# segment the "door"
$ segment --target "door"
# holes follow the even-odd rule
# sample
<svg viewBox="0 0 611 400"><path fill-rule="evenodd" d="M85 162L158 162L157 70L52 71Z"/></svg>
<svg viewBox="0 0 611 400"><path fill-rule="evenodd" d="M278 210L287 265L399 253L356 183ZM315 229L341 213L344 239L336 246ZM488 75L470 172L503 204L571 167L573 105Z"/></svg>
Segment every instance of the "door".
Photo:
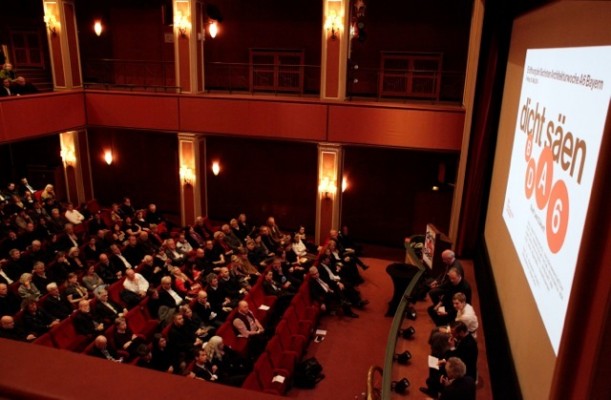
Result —
<svg viewBox="0 0 611 400"><path fill-rule="evenodd" d="M12 54L12 62L17 68L28 67L33 67L44 68L43 48L39 31L11 31L10 33Z"/></svg>

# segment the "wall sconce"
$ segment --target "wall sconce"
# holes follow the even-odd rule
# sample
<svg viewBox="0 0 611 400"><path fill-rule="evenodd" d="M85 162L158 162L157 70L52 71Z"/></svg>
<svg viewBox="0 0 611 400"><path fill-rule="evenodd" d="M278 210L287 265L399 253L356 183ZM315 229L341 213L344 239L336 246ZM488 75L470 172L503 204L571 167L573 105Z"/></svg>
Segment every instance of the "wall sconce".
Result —
<svg viewBox="0 0 611 400"><path fill-rule="evenodd" d="M98 37L101 36L102 33L104 28L103 27L102 23L100 20L96 20L95 22L94 20L94 24L93 28L95 33Z"/></svg>
<svg viewBox="0 0 611 400"><path fill-rule="evenodd" d="M66 167L71 166L69 167L74 167L76 163L76 156L74 150L68 149L64 149L60 151L60 155L62 159L62 160Z"/></svg>
<svg viewBox="0 0 611 400"><path fill-rule="evenodd" d="M54 14L48 14L44 16L44 21L49 31L53 36L57 35L57 31L59 27L59 23L56 18Z"/></svg>
<svg viewBox="0 0 611 400"><path fill-rule="evenodd" d="M328 15L325 24L325 29L331 34L330 38L333 40L336 40L340 30L343 28L340 18L334 10L331 10Z"/></svg>
<svg viewBox="0 0 611 400"><path fill-rule="evenodd" d="M217 21L213 20L210 20L208 31L210 35L211 38L213 39L217 36L218 32L218 25Z"/></svg>
<svg viewBox="0 0 611 400"><path fill-rule="evenodd" d="M399 394L403 394L406 392L410 385L410 383L407 378L403 378L402 380L396 381L391 382L391 389L395 391L395 392Z"/></svg>
<svg viewBox="0 0 611 400"><path fill-rule="evenodd" d="M185 38L187 37L187 33L191 31L192 26L187 15L182 14L180 11L176 11L174 18L174 26L177 30L181 37Z"/></svg>
<svg viewBox="0 0 611 400"><path fill-rule="evenodd" d="M214 161L212 164L212 171L215 176L219 176L218 175L220 172L220 163L218 161Z"/></svg>
<svg viewBox="0 0 611 400"><path fill-rule="evenodd" d="M399 364L403 365L407 365L411 359L412 357L411 353L407 350L402 353L398 353L393 356L393 360L398 362Z"/></svg>
<svg viewBox="0 0 611 400"><path fill-rule="evenodd" d="M195 179L195 175L192 169L186 166L182 166L180 169L179 174L182 181L184 185L192 185Z"/></svg>
<svg viewBox="0 0 611 400"><path fill-rule="evenodd" d="M104 153L104 161L108 164L106 165L111 165L113 161L113 155L112 150L106 150Z"/></svg>
<svg viewBox="0 0 611 400"><path fill-rule="evenodd" d="M320 182L318 187L318 191L322 194L324 198L328 198L332 196L330 195L335 195L337 191L337 186L335 181L330 179L329 177L324 177Z"/></svg>
<svg viewBox="0 0 611 400"><path fill-rule="evenodd" d="M349 185L348 181L346 176L343 176L342 180L341 189L342 193L346 191L348 189Z"/></svg>

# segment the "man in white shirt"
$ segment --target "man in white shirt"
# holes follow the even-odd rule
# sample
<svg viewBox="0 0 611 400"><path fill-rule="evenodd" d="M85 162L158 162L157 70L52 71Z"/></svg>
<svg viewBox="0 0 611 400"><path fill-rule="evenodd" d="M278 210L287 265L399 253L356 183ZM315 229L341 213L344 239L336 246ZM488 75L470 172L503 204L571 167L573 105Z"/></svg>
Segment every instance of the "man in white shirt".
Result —
<svg viewBox="0 0 611 400"><path fill-rule="evenodd" d="M135 305L143 298L146 296L149 287L149 283L141 274L137 273L132 269L127 269L125 273L126 277L123 283L124 291L121 296L123 301L127 303L130 308Z"/></svg>
<svg viewBox="0 0 611 400"><path fill-rule="evenodd" d="M74 225L78 225L82 223L85 218L84 217L78 210L74 209L74 207L72 203L68 203L67 205L67 209L64 215L65 217L68 221L69 222Z"/></svg>

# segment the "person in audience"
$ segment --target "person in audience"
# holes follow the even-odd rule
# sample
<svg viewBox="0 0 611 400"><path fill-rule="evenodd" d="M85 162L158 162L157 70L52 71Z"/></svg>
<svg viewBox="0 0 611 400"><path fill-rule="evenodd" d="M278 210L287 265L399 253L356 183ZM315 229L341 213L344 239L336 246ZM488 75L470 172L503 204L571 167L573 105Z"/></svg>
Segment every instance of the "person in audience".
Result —
<svg viewBox="0 0 611 400"><path fill-rule="evenodd" d="M49 314L56 319L62 320L68 317L72 313L74 309L68 300L64 297L60 295L59 288L56 282L51 282L47 287L48 296L43 300L41 307Z"/></svg>
<svg viewBox="0 0 611 400"><path fill-rule="evenodd" d="M121 230L130 236L136 236L140 234L143 230L141 226L134 220L132 216L125 215L123 223Z"/></svg>
<svg viewBox="0 0 611 400"><path fill-rule="evenodd" d="M345 316L358 319L359 315L353 312L350 303L343 294L344 285L338 281L332 280L328 282L324 281L320 276L319 269L313 265L309 271L310 277L309 281L310 297L314 300L321 304L321 310L323 311L335 312L334 308L340 306Z"/></svg>
<svg viewBox="0 0 611 400"><path fill-rule="evenodd" d="M250 364L230 348L224 345L223 338L219 336L213 336L202 349L207 355L209 363L216 368L214 373L219 377L218 382L232 386L240 386L245 379L248 372L251 368Z"/></svg>
<svg viewBox="0 0 611 400"><path fill-rule="evenodd" d="M103 323L96 321L91 313L90 308L90 304L88 300L84 299L78 303L78 310L76 311L72 320L75 330L78 334L87 336L92 338L104 330L104 326Z"/></svg>
<svg viewBox="0 0 611 400"><path fill-rule="evenodd" d="M239 237L235 235L231 228L229 224L223 224L221 227L221 231L223 234L222 240L227 246L233 250L233 254L237 254L243 246L243 244Z"/></svg>
<svg viewBox="0 0 611 400"><path fill-rule="evenodd" d="M121 298L129 308L136 306L147 294L149 287L149 282L140 274L134 271L135 270L131 268L126 270L125 275L125 279L123 282L123 287L124 289L121 293Z"/></svg>
<svg viewBox="0 0 611 400"><path fill-rule="evenodd" d="M174 286L179 295L188 300L195 296L201 288L200 284L195 282L188 277L185 273L183 273L179 267L173 267L171 270L171 275L174 279Z"/></svg>
<svg viewBox="0 0 611 400"><path fill-rule="evenodd" d="M123 222L123 218L122 213L121 213L119 204L115 203L113 203L112 205L111 203L110 217L113 224L113 225L117 225L121 226Z"/></svg>
<svg viewBox="0 0 611 400"><path fill-rule="evenodd" d="M137 352L140 345L146 345L145 337L134 333L128 326L126 319L123 317L117 317L114 322L115 326L114 335L114 343L117 349L127 352L130 360L137 356Z"/></svg>
<svg viewBox="0 0 611 400"><path fill-rule="evenodd" d="M211 328L210 330L218 328L222 325L223 321L222 316L217 314L212 308L210 303L208 301L208 295L206 291L200 290L197 294L196 301L194 302L192 310L200 318L203 323L205 327Z"/></svg>
<svg viewBox="0 0 611 400"><path fill-rule="evenodd" d="M134 236L130 236L127 241L127 245L125 247L122 251L122 254L132 266L138 264L147 254L144 249L142 245L138 242L138 238ZM152 255L153 253L149 254Z"/></svg>
<svg viewBox="0 0 611 400"><path fill-rule="evenodd" d="M5 97L14 96L15 94L11 88L11 80L8 78L3 78L5 79L1 79L2 84L0 87L0 97Z"/></svg>
<svg viewBox="0 0 611 400"><path fill-rule="evenodd" d="M99 230L105 231L110 230L108 226L105 222L102 217L101 211L96 212L98 213L94 213L92 219L89 221L88 226L88 233L91 235L97 235Z"/></svg>
<svg viewBox="0 0 611 400"><path fill-rule="evenodd" d="M196 354L192 371L196 378L212 382L218 381L218 376L216 374L218 367L210 363L207 353L202 349L197 349Z"/></svg>
<svg viewBox="0 0 611 400"><path fill-rule="evenodd" d="M236 277L232 277L227 267L221 267L219 271L218 278L218 284L227 298L228 296L231 300L231 307L234 307L247 293L246 289L242 288L242 287L239 281Z"/></svg>
<svg viewBox="0 0 611 400"><path fill-rule="evenodd" d="M216 230L210 221L206 216L197 216L195 222L194 229L200 236L206 240L211 240Z"/></svg>
<svg viewBox="0 0 611 400"><path fill-rule="evenodd" d="M135 215L136 211L134 207L132 206L131 199L128 197L124 197L122 203L119 207L119 212L122 217L123 218L128 217L132 217Z"/></svg>
<svg viewBox="0 0 611 400"><path fill-rule="evenodd" d="M70 248L75 247L79 248L82 245L81 240L74 230L74 226L70 223L66 223L64 227L64 232L59 236L57 240L56 247L59 250L68 251Z"/></svg>
<svg viewBox="0 0 611 400"><path fill-rule="evenodd" d="M33 299L30 298L25 300L22 305L24 312L22 319L24 328L26 332L34 334L38 337L49 331L52 328L60 324L60 319L55 318L49 314L43 309L39 308L37 302Z"/></svg>
<svg viewBox="0 0 611 400"><path fill-rule="evenodd" d="M479 326L477 317L474 309L471 305L467 303L465 294L459 292L455 294L452 299L453 306L457 313L455 321L462 321L467 327L472 336L476 339L476 332Z"/></svg>
<svg viewBox="0 0 611 400"><path fill-rule="evenodd" d="M64 284L68 276L71 266L67 259L65 252L61 251L56 253L55 260L50 263L48 269L48 273L51 280L60 284Z"/></svg>
<svg viewBox="0 0 611 400"><path fill-rule="evenodd" d="M362 252L362 246L357 243L349 232L349 226L343 225L341 229L338 233L337 238L338 242L343 249L347 252L354 252L356 256L361 256Z"/></svg>
<svg viewBox="0 0 611 400"><path fill-rule="evenodd" d="M294 271L293 267L289 265L283 264L282 259L278 257L275 257L271 265L271 270L273 278L277 285L281 287L285 292L295 295L302 281L298 279L295 275L290 272Z"/></svg>
<svg viewBox="0 0 611 400"><path fill-rule="evenodd" d="M15 326L15 321L13 317L8 315L5 315L0 318L0 338L18 341L30 342L36 339L36 335L24 331L18 327Z"/></svg>
<svg viewBox="0 0 611 400"><path fill-rule="evenodd" d="M36 301L40 298L41 294L37 287L31 282L33 277L31 273L23 273L19 279L20 285L18 288L18 293L22 299L32 299Z"/></svg>
<svg viewBox="0 0 611 400"><path fill-rule="evenodd" d="M471 297L471 289L469 285L456 268L450 268L448 272L448 281L438 288L441 290L440 300L429 307L428 312L436 326L446 325L451 321L455 320L457 313L453 306L452 301L453 295L456 293L463 293L466 297L467 303L470 303Z"/></svg>
<svg viewBox="0 0 611 400"><path fill-rule="evenodd" d="M69 273L65 289L64 294L67 299L71 304L75 305L79 304L81 300L87 300L89 297L88 290L78 282L78 275L74 273Z"/></svg>
<svg viewBox="0 0 611 400"><path fill-rule="evenodd" d="M428 341L431 351L430 355L442 361L450 349L450 341L451 333L443 329L437 329L437 328L432 331ZM437 398L441 389L441 378L444 372L442 364L435 367L429 367L429 375L425 382L427 386L418 388L420 391L435 399Z"/></svg>
<svg viewBox="0 0 611 400"><path fill-rule="evenodd" d="M108 345L108 341L106 337L102 335L98 335L94 341L94 348L90 354L95 357L105 359L114 362L120 363L124 360L119 357L116 352L112 347Z"/></svg>
<svg viewBox="0 0 611 400"><path fill-rule="evenodd" d="M54 190L54 186L51 184L47 184L43 190L41 194L41 199L46 202L47 200L51 200L55 201L56 197Z"/></svg>
<svg viewBox="0 0 611 400"><path fill-rule="evenodd" d="M143 250L145 255L148 254L154 254L160 250L161 244L154 235L149 235L149 232L141 231L138 235L138 242Z"/></svg>
<svg viewBox="0 0 611 400"><path fill-rule="evenodd" d="M32 267L31 265L28 265L27 260L21 258L21 251L16 248L9 250L9 258L3 268L5 272L10 278L13 281L18 281L24 272L25 273L31 271Z"/></svg>
<svg viewBox="0 0 611 400"><path fill-rule="evenodd" d="M285 289L274 281L273 271L269 270L264 275L264 279L262 283L262 289L266 296L273 296L277 298L269 318L271 326L274 326L282 316L296 293L294 290L289 290Z"/></svg>
<svg viewBox="0 0 611 400"><path fill-rule="evenodd" d="M243 246L246 242L246 238L248 237L249 233L244 229L242 227L238 222L239 221L235 218L234 218L230 220L229 224L232 234L239 239Z"/></svg>
<svg viewBox="0 0 611 400"><path fill-rule="evenodd" d="M110 261L125 275L126 270L130 269L138 263L133 264L128 261L126 257L122 253L120 247L116 244L111 244L109 250L110 248Z"/></svg>
<svg viewBox="0 0 611 400"><path fill-rule="evenodd" d="M66 210L64 214L64 216L68 222L72 224L73 225L80 225L85 219L85 217L81 214L79 210L75 209L73 203L70 202L66 204Z"/></svg>
<svg viewBox="0 0 611 400"><path fill-rule="evenodd" d="M168 321L175 313L180 305L181 305L186 301L172 288L172 281L170 276L164 276L161 280L160 286L158 290L159 300L158 299L159 307L159 319L163 321Z"/></svg>
<svg viewBox="0 0 611 400"><path fill-rule="evenodd" d="M232 322L232 325L235 333L238 337L242 337L248 339L248 355L254 360L261 354L265 347L267 341L266 332L261 323L249 309L248 301L242 300L238 303L237 312Z"/></svg>
<svg viewBox="0 0 611 400"><path fill-rule="evenodd" d="M118 281L122 277L122 273L120 269L115 265L111 263L109 258L107 254L103 253L99 255L99 261L96 267L98 273L105 283L110 285Z"/></svg>
<svg viewBox="0 0 611 400"><path fill-rule="evenodd" d="M190 256L194 249L191 245L187 240L184 232L181 232L178 236L176 240L176 248L179 253L184 255L186 259Z"/></svg>
<svg viewBox="0 0 611 400"><path fill-rule="evenodd" d="M159 285L164 274L163 269L159 265L155 265L154 258L150 255L145 255L142 260L138 268L139 272L149 283L151 285L155 287Z"/></svg>
<svg viewBox="0 0 611 400"><path fill-rule="evenodd" d="M32 283L38 288L42 295L47 294L47 285L52 281L46 276L45 266L44 262L40 261L36 261L34 264L32 274Z"/></svg>
<svg viewBox="0 0 611 400"><path fill-rule="evenodd" d="M27 248L25 253L22 256L26 258L30 264L34 265L37 262L42 262L46 264L51 261L52 257L46 250L42 245L42 242L38 238L34 238L31 242L31 245ZM27 232L34 232L34 228L33 224L28 224Z"/></svg>
<svg viewBox="0 0 611 400"><path fill-rule="evenodd" d="M153 337L152 348L152 358L151 365L152 363L152 368L158 371L173 373L172 356L168 348L168 342L166 338L160 333L156 333Z"/></svg>
<svg viewBox="0 0 611 400"><path fill-rule="evenodd" d="M450 357L445 364L445 370L448 377L442 377L442 388L439 400L476 400L476 385L474 379L471 377L466 375L466 368L465 363L456 357Z"/></svg>
<svg viewBox="0 0 611 400"><path fill-rule="evenodd" d="M86 287L88 291L93 292L97 288L104 285L104 281L95 271L95 265L90 265L87 269L86 274L82 278L82 284Z"/></svg>
<svg viewBox="0 0 611 400"><path fill-rule="evenodd" d="M269 227L264 225L260 227L259 232L259 236L261 244L268 250L268 255L274 255L280 252L281 248L281 244L280 241L276 241L271 235Z"/></svg>
<svg viewBox="0 0 611 400"><path fill-rule="evenodd" d="M339 231L335 230L331 230L329 236L330 240L335 241L338 252L341 258L343 258L345 262L352 262L356 264L361 267L364 271L369 268L356 254L355 249L351 248L345 248L340 241Z"/></svg>
<svg viewBox="0 0 611 400"><path fill-rule="evenodd" d="M18 76L15 80L13 85L14 91L17 96L32 94L38 93L38 89L31 83L26 81L26 79L22 76ZM35 191L31 191L32 193Z"/></svg>
<svg viewBox="0 0 611 400"><path fill-rule="evenodd" d="M94 295L97 300L94 307L93 314L94 319L103 323L106 328L112 325L118 317L122 317L127 313L127 309L117 304L110 299L107 289L103 286L99 286L94 290Z"/></svg>
<svg viewBox="0 0 611 400"><path fill-rule="evenodd" d="M164 243L165 253L170 260L172 265L179 267L183 265L187 261L187 256L179 251L176 244L175 240L171 238L166 239Z"/></svg>
<svg viewBox="0 0 611 400"><path fill-rule="evenodd" d="M187 226L184 230L186 240L189 242L194 249L197 249L205 247L205 242L207 241L194 230L193 226Z"/></svg>
<svg viewBox="0 0 611 400"><path fill-rule="evenodd" d="M85 262L81 259L79 247L73 247L68 250L68 255L67 260L70 265L70 272L76 273L80 276L86 272L86 266Z"/></svg>
<svg viewBox="0 0 611 400"><path fill-rule="evenodd" d="M207 239L204 251L205 251L205 258L206 262L212 265L214 270L219 270L217 269L226 264L224 253L221 247L215 245L214 241Z"/></svg>
<svg viewBox="0 0 611 400"><path fill-rule="evenodd" d="M273 260L273 254L271 257L264 247L258 246L255 240L251 239L247 239L246 245L247 253L248 260L254 265L261 271L266 267L269 261Z"/></svg>
<svg viewBox="0 0 611 400"><path fill-rule="evenodd" d="M0 315L12 315L16 314L19 310L21 305L21 299L15 294L9 290L7 284L3 283L0 283Z"/></svg>
<svg viewBox="0 0 611 400"><path fill-rule="evenodd" d="M9 79L9 83L15 80L16 78L15 72L11 63L5 63L0 71L0 79L4 80L5 79Z"/></svg>
<svg viewBox="0 0 611 400"><path fill-rule="evenodd" d="M188 304L184 304L179 307L179 312L183 315L184 319L185 325L194 332L196 336L202 340L202 342L206 342L212 335L214 330L212 327L205 325L198 315L194 313L190 306Z"/></svg>
<svg viewBox="0 0 611 400"><path fill-rule="evenodd" d="M60 214L60 210L57 208L52 208L49 214L50 216L48 224L50 231L54 234L58 235L64 232L65 226L67 224L67 220ZM51 198L49 201L53 201ZM72 247L71 245L67 247Z"/></svg>
<svg viewBox="0 0 611 400"><path fill-rule="evenodd" d="M158 225L164 222L164 218L161 213L157 210L156 204L152 203L150 203L147 208L146 215L146 221L150 224L154 225Z"/></svg>
<svg viewBox="0 0 611 400"><path fill-rule="evenodd" d="M179 313L175 313L172 318L172 325L168 334L168 343L174 362L181 360L188 360L192 357L194 348L199 347L203 344L202 340L196 336L195 332L192 331L190 327L185 324L185 320L183 315Z"/></svg>

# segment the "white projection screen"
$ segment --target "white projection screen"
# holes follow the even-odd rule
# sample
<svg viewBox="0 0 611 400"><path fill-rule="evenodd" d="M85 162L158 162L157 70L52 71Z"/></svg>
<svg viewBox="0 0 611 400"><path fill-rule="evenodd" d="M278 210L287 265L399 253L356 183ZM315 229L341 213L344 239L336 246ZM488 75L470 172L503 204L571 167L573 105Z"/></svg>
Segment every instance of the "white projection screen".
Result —
<svg viewBox="0 0 611 400"><path fill-rule="evenodd" d="M525 399L543 399L548 398L576 266L584 225L611 94L611 3L592 1L562 1L551 4L515 19L505 82L485 231L485 239L521 389Z"/></svg>

